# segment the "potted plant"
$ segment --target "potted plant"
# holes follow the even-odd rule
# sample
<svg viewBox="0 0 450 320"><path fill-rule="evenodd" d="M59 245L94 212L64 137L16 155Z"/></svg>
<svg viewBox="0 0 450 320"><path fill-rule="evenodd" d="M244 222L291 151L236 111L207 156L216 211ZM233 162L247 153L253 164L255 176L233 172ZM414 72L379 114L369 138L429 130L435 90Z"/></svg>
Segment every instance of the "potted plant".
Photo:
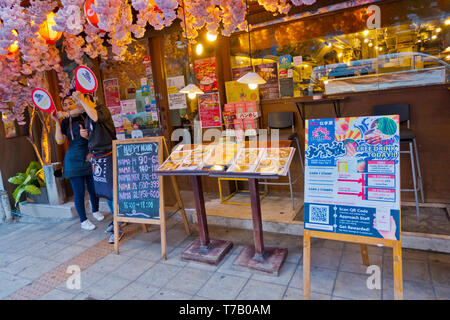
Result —
<svg viewBox="0 0 450 320"><path fill-rule="evenodd" d="M9 182L18 186L13 193L13 197L15 201L16 208L20 200L21 196L24 191L27 195L27 201L31 202L44 203L48 203L48 198L43 169L40 163L36 161L32 161L29 165L25 173L18 173L14 176L8 179Z"/></svg>

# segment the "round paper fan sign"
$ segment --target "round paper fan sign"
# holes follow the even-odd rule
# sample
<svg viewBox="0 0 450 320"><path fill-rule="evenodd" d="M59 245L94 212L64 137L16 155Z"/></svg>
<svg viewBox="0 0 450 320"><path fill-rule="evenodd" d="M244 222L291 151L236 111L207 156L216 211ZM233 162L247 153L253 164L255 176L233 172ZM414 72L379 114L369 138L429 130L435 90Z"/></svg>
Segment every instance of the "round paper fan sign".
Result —
<svg viewBox="0 0 450 320"><path fill-rule="evenodd" d="M49 93L45 90L40 88L37 88L32 91L32 100L35 106L41 110L50 114L51 114L56 110L52 99Z"/></svg>
<svg viewBox="0 0 450 320"><path fill-rule="evenodd" d="M92 70L87 67L83 66L78 66L75 70L75 87L77 91L79 91L84 94L88 93L95 92L97 88L97 80Z"/></svg>

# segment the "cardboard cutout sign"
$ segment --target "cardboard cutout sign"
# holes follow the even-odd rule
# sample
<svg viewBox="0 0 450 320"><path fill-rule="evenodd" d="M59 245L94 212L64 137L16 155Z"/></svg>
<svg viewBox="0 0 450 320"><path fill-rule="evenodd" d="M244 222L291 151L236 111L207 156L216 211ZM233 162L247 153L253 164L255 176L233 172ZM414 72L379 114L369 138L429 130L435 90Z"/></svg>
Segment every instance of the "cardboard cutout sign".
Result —
<svg viewBox="0 0 450 320"><path fill-rule="evenodd" d="M35 106L41 110L50 114L57 110L56 109L50 94L45 90L40 88L37 88L32 91L32 100Z"/></svg>
<svg viewBox="0 0 450 320"><path fill-rule="evenodd" d="M92 70L87 67L83 66L80 66L75 69L75 87L77 91L79 91L84 94L88 93L95 92L97 88L97 80Z"/></svg>

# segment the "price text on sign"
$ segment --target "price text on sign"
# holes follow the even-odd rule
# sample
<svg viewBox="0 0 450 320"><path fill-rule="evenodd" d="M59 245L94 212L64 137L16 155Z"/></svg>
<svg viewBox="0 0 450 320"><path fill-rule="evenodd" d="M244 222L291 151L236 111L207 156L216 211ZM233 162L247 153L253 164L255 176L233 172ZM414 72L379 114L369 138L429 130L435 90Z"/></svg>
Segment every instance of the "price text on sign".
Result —
<svg viewBox="0 0 450 320"><path fill-rule="evenodd" d="M159 178L154 172L159 167L158 158L158 142L152 142L150 143L141 143L117 145L116 155L117 177L117 192L118 216L134 218L153 219L159 219L160 196L159 191Z"/></svg>

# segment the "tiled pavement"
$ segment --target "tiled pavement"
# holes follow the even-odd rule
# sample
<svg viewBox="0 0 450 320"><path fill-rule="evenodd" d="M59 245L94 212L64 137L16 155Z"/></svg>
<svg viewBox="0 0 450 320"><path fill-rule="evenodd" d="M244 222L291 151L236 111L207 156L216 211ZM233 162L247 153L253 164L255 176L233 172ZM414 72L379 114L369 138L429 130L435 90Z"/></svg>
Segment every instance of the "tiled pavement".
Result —
<svg viewBox="0 0 450 320"><path fill-rule="evenodd" d="M137 225L125 226L127 237L121 241L120 255L116 255L106 239L105 229L110 220L109 216L102 223L94 222L99 227L91 232L81 230L77 221L40 225L26 224L0 225L0 299L201 299L302 299L302 237L271 233L264 233L265 244L288 248L289 254L278 277L252 272L247 269L233 265L234 259L243 246L253 242L252 231L210 226L210 235L215 238L232 240L234 244L232 251L217 267L179 260L181 252L196 235L186 236L183 226L178 220L168 219L167 243L168 261L161 260L159 228L151 226L148 233L143 233ZM362 265L359 245L326 240L313 239L311 263L311 299L393 299L392 258L392 248L368 247L371 263L381 267L381 290L369 290L366 285L367 278L366 267ZM403 249L404 299L450 299L450 254L445 254ZM66 270L70 264L79 264L81 269L81 289L67 289L66 281L70 275Z"/></svg>

